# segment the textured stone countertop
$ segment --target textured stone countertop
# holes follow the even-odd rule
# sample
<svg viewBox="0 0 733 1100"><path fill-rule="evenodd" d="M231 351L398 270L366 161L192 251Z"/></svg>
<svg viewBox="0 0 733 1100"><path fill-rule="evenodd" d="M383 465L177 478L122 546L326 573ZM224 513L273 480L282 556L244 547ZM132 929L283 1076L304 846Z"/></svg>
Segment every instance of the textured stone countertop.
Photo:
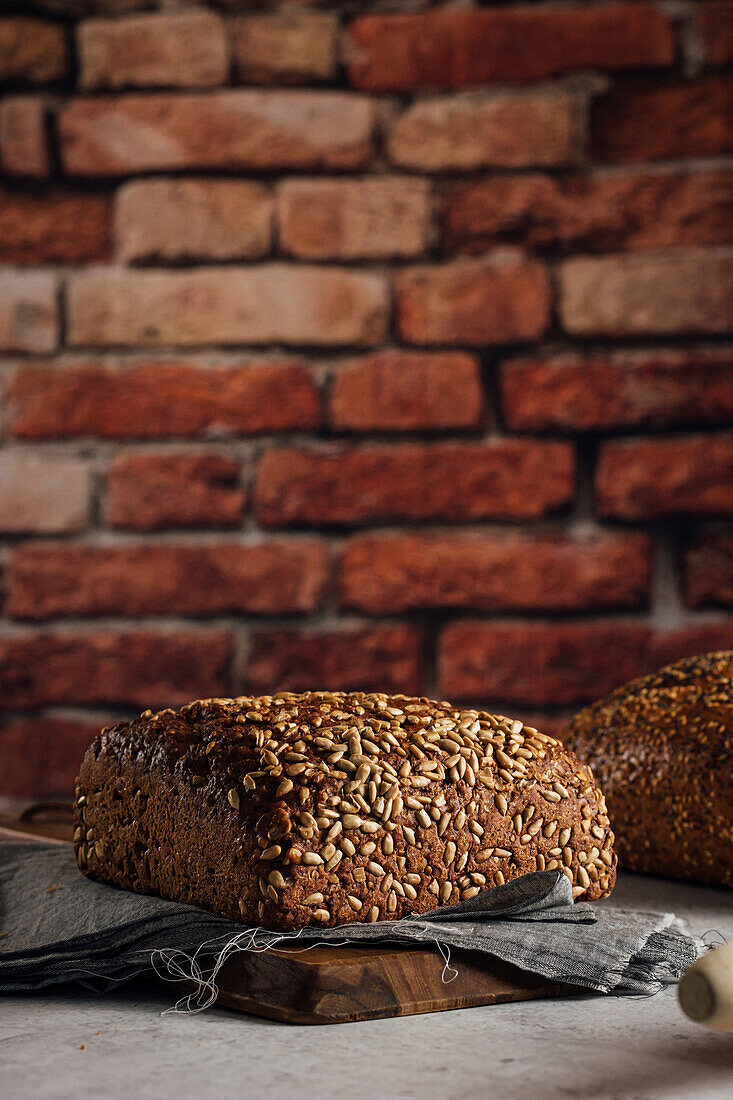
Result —
<svg viewBox="0 0 733 1100"><path fill-rule="evenodd" d="M175 1001L175 995L138 983L102 997L76 990L0 999L0 1071L4 1096L32 1100L190 1098L197 1100L248 1097L254 1100L372 1100L455 1100L572 1097L635 1099L648 1097L702 1100L733 1097L733 1036L712 1032L687 1021L678 1008L674 988L650 998L582 997L510 1004L328 1027L290 1026L215 1008L198 1015L160 1015ZM711 929L733 938L733 893L628 875L621 878L613 904L671 910L689 919L691 931L702 934Z"/></svg>

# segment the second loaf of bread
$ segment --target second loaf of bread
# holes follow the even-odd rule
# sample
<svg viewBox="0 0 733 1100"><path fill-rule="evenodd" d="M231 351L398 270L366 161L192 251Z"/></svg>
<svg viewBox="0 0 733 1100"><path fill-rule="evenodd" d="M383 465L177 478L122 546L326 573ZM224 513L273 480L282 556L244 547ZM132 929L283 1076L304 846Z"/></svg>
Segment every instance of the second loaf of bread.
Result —
<svg viewBox="0 0 733 1100"><path fill-rule="evenodd" d="M611 892L616 875L612 835L603 797L588 768L556 740L512 719L419 698L376 694L311 692L197 701L176 712L168 709L101 732L87 751L80 770L75 813L75 849L81 871L98 880L200 906L231 918L276 929L394 919L458 901L531 871L558 868L571 880L574 895L597 899Z"/></svg>
<svg viewBox="0 0 733 1100"><path fill-rule="evenodd" d="M619 688L605 699L579 712L562 734L591 763L607 795L614 822L622 867L635 871L733 887L733 651L724 651L687 658Z"/></svg>

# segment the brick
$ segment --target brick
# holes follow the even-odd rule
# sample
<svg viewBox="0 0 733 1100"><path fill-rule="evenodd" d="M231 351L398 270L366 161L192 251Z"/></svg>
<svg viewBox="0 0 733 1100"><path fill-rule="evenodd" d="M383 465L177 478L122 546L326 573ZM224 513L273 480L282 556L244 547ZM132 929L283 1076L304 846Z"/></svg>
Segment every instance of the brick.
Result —
<svg viewBox="0 0 733 1100"><path fill-rule="evenodd" d="M0 795L35 799L62 798L69 801L73 796L75 778L84 752L104 723L99 721L70 718L42 714L30 717L7 717L0 721L0 752L3 762L3 772L0 781Z"/></svg>
<svg viewBox="0 0 733 1100"><path fill-rule="evenodd" d="M500 242L518 243L533 248L593 252L730 242L733 238L728 206L732 175L724 171L676 172L643 170L621 174L570 174L557 178L541 174L501 176L461 182L449 188L442 202L442 230L444 251L450 255L457 253L480 253Z"/></svg>
<svg viewBox="0 0 733 1100"><path fill-rule="evenodd" d="M227 696L231 694L230 667L233 639L228 631L217 629L179 629L175 632L140 630L120 632L104 630L83 633L67 631L20 634L0 638L0 692L7 707L23 708L57 704L116 704L139 707L178 706L197 698Z"/></svg>
<svg viewBox="0 0 733 1100"><path fill-rule="evenodd" d="M510 249L499 249L481 258L458 260L450 264L426 265L404 270L397 275L395 287L398 330L405 342L422 346L449 344L480 346L538 339L546 330L550 321L551 291L547 270L541 262Z"/></svg>
<svg viewBox="0 0 733 1100"><path fill-rule="evenodd" d="M51 171L50 155L47 136L48 101L42 97L28 96L7 97L0 104L0 150L3 168L8 175L40 179L47 179Z"/></svg>
<svg viewBox="0 0 733 1100"><path fill-rule="evenodd" d="M0 454L0 530L9 533L33 532L46 533L74 532L85 526L89 517L91 477L87 464L79 459L53 456L46 456L6 450Z"/></svg>
<svg viewBox="0 0 733 1100"><path fill-rule="evenodd" d="M345 546L340 563L339 586L342 606L372 613L389 614L419 609L450 608L501 612L515 610L569 611L599 608L636 608L648 605L650 569L648 539L643 535L606 533L589 538L576 538L564 535L503 535L369 535L353 537Z"/></svg>
<svg viewBox="0 0 733 1100"><path fill-rule="evenodd" d="M733 249L677 249L666 252L644 252L603 257L579 257L565 260L559 270L560 318L566 331L574 335L619 337L641 335L724 333L730 329L733 318L731 289L733 285Z"/></svg>
<svg viewBox="0 0 733 1100"><path fill-rule="evenodd" d="M426 251L430 242L431 201L428 181L401 176L376 176L358 180L298 179L281 181L278 190L278 213L280 245L287 254L306 259L365 259L414 258Z"/></svg>
<svg viewBox="0 0 733 1100"><path fill-rule="evenodd" d="M438 660L438 691L441 697L514 704L524 708L579 705L600 698L622 684L687 656L733 646L733 625L730 621L687 626L668 631L652 631L646 624L619 621L563 622L512 621L492 622L470 620L448 624L441 633Z"/></svg>
<svg viewBox="0 0 733 1100"><path fill-rule="evenodd" d="M242 82L259 84L280 83L307 83L325 81L335 77L337 67L338 21L335 15L326 13L304 13L291 11L270 15L253 15L233 20L232 28L233 50L236 75Z"/></svg>
<svg viewBox="0 0 733 1100"><path fill-rule="evenodd" d="M698 38L702 45L706 59L716 65L722 65L733 61L733 3L729 0L708 0L696 6L694 27Z"/></svg>
<svg viewBox="0 0 733 1100"><path fill-rule="evenodd" d="M63 163L68 173L89 176L111 176L177 168L308 169L344 169L360 167L370 156L376 107L367 97L340 92L242 89L205 94L146 94L73 99L60 110L58 121Z"/></svg>
<svg viewBox="0 0 733 1100"><path fill-rule="evenodd" d="M298 525L358 524L393 519L462 521L483 518L536 518L565 505L573 493L574 457L572 449L562 441L499 440L484 444L447 444L370 447L364 450L275 448L265 453L259 463L254 494L257 515L264 524L273 526Z"/></svg>
<svg viewBox="0 0 733 1100"><path fill-rule="evenodd" d="M56 263L79 263L107 258L109 251L110 223L110 201L105 195L55 189L42 195L0 188L0 258L3 262L21 264Z"/></svg>
<svg viewBox="0 0 733 1100"><path fill-rule="evenodd" d="M603 5L590 9L519 6L506 10L443 10L415 13L366 15L353 21L350 28L350 82L362 89L403 91L418 88L448 88L492 82L533 81L579 69L598 68L611 70L669 65L674 60L674 39L668 20L649 3Z"/></svg>
<svg viewBox="0 0 733 1100"><path fill-rule="evenodd" d="M115 209L115 232L118 258L123 262L158 260L162 261L246 259L257 259L269 254L271 239L272 201L267 187L255 182L237 180L147 179L131 181L117 191Z"/></svg>
<svg viewBox="0 0 733 1100"><path fill-rule="evenodd" d="M59 333L58 300L59 282L57 276L49 272L5 269L0 271L0 349L9 351L50 352L56 347Z"/></svg>
<svg viewBox="0 0 733 1100"><path fill-rule="evenodd" d="M200 268L177 271L131 271L123 269L88 269L68 277L68 343L77 346L149 346L172 345L191 347L215 344L292 344L373 346L385 337L389 308L386 279L377 273L301 265L270 264L257 267Z"/></svg>
<svg viewBox="0 0 733 1100"><path fill-rule="evenodd" d="M0 19L0 81L21 81L37 85L59 80L68 74L69 56L64 29L59 25L39 19L17 17Z"/></svg>
<svg viewBox="0 0 733 1100"><path fill-rule="evenodd" d="M481 700L532 707L581 704L603 696L621 684L648 671L651 630L642 623L600 622L486 622L468 620L452 623L444 628L440 637L438 660L438 693L441 698Z"/></svg>
<svg viewBox="0 0 733 1100"><path fill-rule="evenodd" d="M477 427L482 419L483 401L479 361L465 352L427 352L386 350L357 358L339 367L333 380L329 401L331 423L338 430L361 432L403 431Z"/></svg>
<svg viewBox="0 0 733 1100"><path fill-rule="evenodd" d="M650 648L649 665L651 671L688 657L704 653L733 649L733 622L730 617L723 621L699 623L656 634L652 638Z"/></svg>
<svg viewBox="0 0 733 1100"><path fill-rule="evenodd" d="M626 519L649 519L680 514L702 515L733 514L733 433L709 433L704 436L689 436L676 438L616 440L604 444L600 453L596 478L596 491L600 515Z"/></svg>
<svg viewBox="0 0 733 1100"><path fill-rule="evenodd" d="M232 361L224 365L202 365L184 360L132 360L73 362L63 365L31 363L20 367L11 383L9 411L12 434L25 439L45 439L93 436L114 439L158 439L228 433L244 435L314 428L319 424L319 396L306 367L298 362L279 361L265 362Z"/></svg>
<svg viewBox="0 0 733 1100"><path fill-rule="evenodd" d="M217 453L166 454L120 454L112 462L107 479L107 522L113 526L148 531L174 527L235 527L240 524L247 493L238 485L240 470L239 462Z"/></svg>
<svg viewBox="0 0 733 1100"><path fill-rule="evenodd" d="M321 543L309 539L248 544L224 543L99 546L44 543L21 546L12 553L7 567L7 612L17 618L42 619L62 615L118 614L128 616L155 614L206 615L237 611L252 614L294 614L316 610L321 600L327 574L327 553Z"/></svg>
<svg viewBox="0 0 733 1100"><path fill-rule="evenodd" d="M387 150L392 163L407 168L430 172L471 170L487 167L518 168L574 163L581 157L584 143L585 98L581 93L554 88L526 91L482 91L458 93L417 101L398 116L388 132Z"/></svg>
<svg viewBox="0 0 733 1100"><path fill-rule="evenodd" d="M171 86L196 87L217 85L226 82L229 65L228 47L222 20L212 12L199 10L143 14L121 18L98 18L85 21L78 25L78 47L80 63L80 85L86 89Z"/></svg>
<svg viewBox="0 0 733 1100"><path fill-rule="evenodd" d="M688 83L657 86L621 86L614 88L595 102L592 114L591 133L594 154L599 160L616 163L684 157L698 157L722 155L730 151L733 144L731 121L733 117L732 82L724 78L712 77Z"/></svg>
<svg viewBox="0 0 733 1100"><path fill-rule="evenodd" d="M536 356L503 363L500 377L502 414L507 427L513 430L542 430L581 431L647 427L657 428L691 424L721 424L733 422L733 349L670 350L611 353L567 354L548 357Z"/></svg>
<svg viewBox="0 0 733 1100"><path fill-rule="evenodd" d="M733 607L733 531L703 533L689 540L684 550L684 595L686 606L693 607L724 606Z"/></svg>
<svg viewBox="0 0 733 1100"><path fill-rule="evenodd" d="M280 690L312 690L315 685L327 685L329 690L354 690L396 692L418 695L420 689L419 670L419 637L413 629L405 625L366 628L300 633L292 631L258 632L254 635L247 673L247 690L256 693L268 693Z"/></svg>

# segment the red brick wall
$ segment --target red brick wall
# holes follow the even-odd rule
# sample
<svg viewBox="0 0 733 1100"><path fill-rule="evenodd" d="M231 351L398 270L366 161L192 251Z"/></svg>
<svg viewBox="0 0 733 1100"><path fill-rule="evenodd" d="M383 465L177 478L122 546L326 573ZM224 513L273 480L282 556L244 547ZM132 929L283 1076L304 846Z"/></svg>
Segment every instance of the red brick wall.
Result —
<svg viewBox="0 0 733 1100"><path fill-rule="evenodd" d="M555 726L562 715L627 678L688 652L733 645L733 370L727 336L731 326L730 110L731 2L644 2L435 4L278 4L228 0L198 8L122 0L40 0L0 19L0 401L0 531L2 551L0 790L17 796L66 790L90 732L117 714L205 695L309 686L384 688L482 702Z"/></svg>

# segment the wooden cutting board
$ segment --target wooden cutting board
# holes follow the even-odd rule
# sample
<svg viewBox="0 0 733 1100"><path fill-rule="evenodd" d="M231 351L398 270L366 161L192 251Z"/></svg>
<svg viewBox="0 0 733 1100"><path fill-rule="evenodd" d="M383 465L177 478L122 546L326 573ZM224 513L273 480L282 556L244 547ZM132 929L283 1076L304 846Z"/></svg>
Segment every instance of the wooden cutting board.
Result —
<svg viewBox="0 0 733 1100"><path fill-rule="evenodd" d="M578 992L577 988L552 982L476 953L453 950L450 963L459 973L451 982L443 983L444 961L437 949L377 946L317 947L305 950L294 945L259 953L241 952L229 958L216 980L219 987L218 1003L231 1008L285 1022L301 1024L341 1023L564 995ZM70 843L72 830L68 819L49 813L25 821L0 815L0 839L48 839ZM177 997L182 987L178 982L175 987Z"/></svg>

